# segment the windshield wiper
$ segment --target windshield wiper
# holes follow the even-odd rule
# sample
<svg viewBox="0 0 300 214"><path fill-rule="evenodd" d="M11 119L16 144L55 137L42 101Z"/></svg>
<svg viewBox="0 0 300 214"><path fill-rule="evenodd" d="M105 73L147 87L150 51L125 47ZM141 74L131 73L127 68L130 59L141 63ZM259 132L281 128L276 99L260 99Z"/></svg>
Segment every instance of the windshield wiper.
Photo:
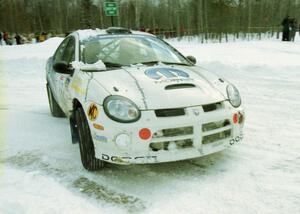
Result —
<svg viewBox="0 0 300 214"><path fill-rule="evenodd" d="M161 63L168 65L180 65L189 66L191 65L186 63L172 62L156 61L146 61L148 62L144 62L134 63L137 64L152 65L156 64Z"/></svg>
<svg viewBox="0 0 300 214"><path fill-rule="evenodd" d="M104 63L106 67L115 67L119 68L123 66L124 66L124 65L116 63L110 62L102 62Z"/></svg>
<svg viewBox="0 0 300 214"><path fill-rule="evenodd" d="M160 62L161 61L145 61L147 62L142 62L134 63L133 65L139 64L148 65L156 64Z"/></svg>
<svg viewBox="0 0 300 214"><path fill-rule="evenodd" d="M178 65L191 66L190 64L186 63L172 62L163 62L165 61L161 62L164 64L171 65Z"/></svg>

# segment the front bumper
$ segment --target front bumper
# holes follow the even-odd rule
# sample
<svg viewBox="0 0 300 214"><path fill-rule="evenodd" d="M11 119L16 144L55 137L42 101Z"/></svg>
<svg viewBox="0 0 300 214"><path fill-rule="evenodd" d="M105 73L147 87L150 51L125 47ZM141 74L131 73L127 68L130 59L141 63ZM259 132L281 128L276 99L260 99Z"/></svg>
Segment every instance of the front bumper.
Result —
<svg viewBox="0 0 300 214"><path fill-rule="evenodd" d="M154 163L175 161L199 157L221 151L242 140L243 136L242 131L244 120L244 112L242 107L237 108L233 108L228 102L224 101L221 108L206 112L203 110L202 106L189 107L184 109L185 115L173 117L157 117L154 111L143 111L140 120L136 122L124 124L113 121L107 117L102 107L98 104L99 115L95 121L89 121L92 136L94 143L96 157L102 160L118 164L137 164ZM119 146L116 142L116 137L121 134L125 134L128 138L130 143L126 146ZM139 132L144 128L151 130L151 137L146 140L141 139ZM233 114L238 114L242 121L234 122ZM99 127L100 124L101 129L94 127Z"/></svg>

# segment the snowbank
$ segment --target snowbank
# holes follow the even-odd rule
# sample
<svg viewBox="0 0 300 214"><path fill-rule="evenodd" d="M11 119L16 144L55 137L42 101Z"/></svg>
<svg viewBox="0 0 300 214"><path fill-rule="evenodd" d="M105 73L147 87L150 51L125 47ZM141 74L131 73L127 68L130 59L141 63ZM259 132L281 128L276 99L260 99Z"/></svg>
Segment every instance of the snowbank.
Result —
<svg viewBox="0 0 300 214"><path fill-rule="evenodd" d="M56 49L60 43L63 39L64 38L57 37L53 37L43 42L34 44L28 44L9 46L0 46L0 54L1 58L0 59L1 61L6 60L20 59L21 58L27 59L31 58L42 59L44 60L53 54Z"/></svg>

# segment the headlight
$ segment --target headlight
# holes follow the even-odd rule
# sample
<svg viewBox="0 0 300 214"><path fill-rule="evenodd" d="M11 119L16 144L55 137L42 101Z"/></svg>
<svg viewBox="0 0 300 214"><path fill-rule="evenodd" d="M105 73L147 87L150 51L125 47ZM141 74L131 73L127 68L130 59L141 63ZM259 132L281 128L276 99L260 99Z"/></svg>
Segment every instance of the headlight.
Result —
<svg viewBox="0 0 300 214"><path fill-rule="evenodd" d="M239 107L241 104L241 100L239 92L235 86L230 84L227 87L227 93L229 100L229 101L233 107Z"/></svg>
<svg viewBox="0 0 300 214"><path fill-rule="evenodd" d="M137 106L130 100L124 97L115 95L114 96L110 96L105 99L104 102L103 107L104 105L104 110L108 117L115 121L123 123L128 123L137 121L140 118L141 114Z"/></svg>

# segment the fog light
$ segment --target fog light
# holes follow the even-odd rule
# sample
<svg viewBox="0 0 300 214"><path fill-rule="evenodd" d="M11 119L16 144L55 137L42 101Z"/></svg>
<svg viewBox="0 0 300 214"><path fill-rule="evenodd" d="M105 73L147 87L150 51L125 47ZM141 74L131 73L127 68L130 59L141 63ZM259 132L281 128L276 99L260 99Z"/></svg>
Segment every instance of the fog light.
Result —
<svg viewBox="0 0 300 214"><path fill-rule="evenodd" d="M130 138L127 134L123 133L118 135L117 136L115 140L116 145L122 148L127 147L130 143Z"/></svg>
<svg viewBox="0 0 300 214"><path fill-rule="evenodd" d="M151 136L151 132L148 128L144 128L140 130L139 133L139 137L144 140L146 140L150 138Z"/></svg>

